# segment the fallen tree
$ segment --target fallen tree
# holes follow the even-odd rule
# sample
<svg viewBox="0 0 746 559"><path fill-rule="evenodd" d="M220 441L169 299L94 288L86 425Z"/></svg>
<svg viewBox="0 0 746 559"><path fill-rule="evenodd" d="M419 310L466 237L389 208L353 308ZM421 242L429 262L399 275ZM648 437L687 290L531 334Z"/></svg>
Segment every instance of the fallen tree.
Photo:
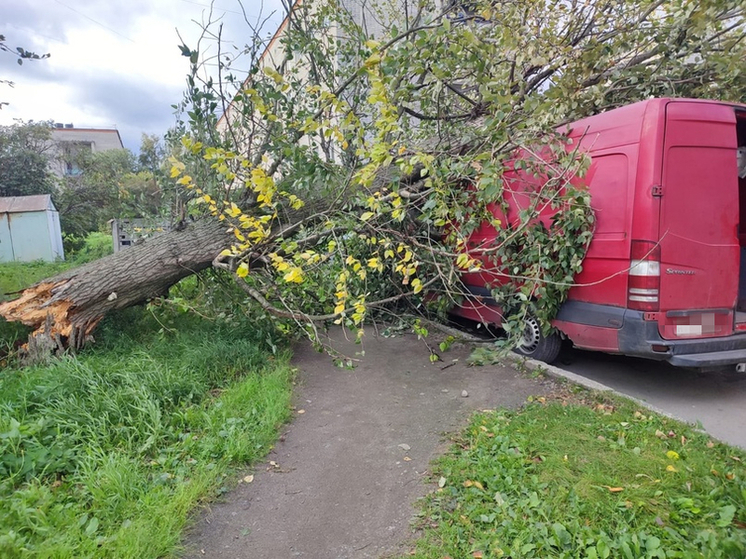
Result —
<svg viewBox="0 0 746 559"><path fill-rule="evenodd" d="M19 298L0 304L0 316L10 321L17 321L33 328L26 351L29 359L34 360L68 348L79 349L88 341L91 333L104 315L112 310L125 308L162 295L176 282L209 266L229 240L225 226L214 220L206 219L154 237L132 247L42 281L24 290Z"/></svg>
<svg viewBox="0 0 746 559"><path fill-rule="evenodd" d="M389 22L389 34L372 41L362 23L332 0L288 3L287 21L267 48L254 28L252 43L238 52L251 57L245 66L221 49L221 34L205 30L204 39L217 38L217 56L202 61L199 54L216 49L180 47L192 64L182 109L188 117L180 141L172 145L171 176L186 195L188 214L201 216L200 227L215 228L199 259L191 258L192 243L179 247L184 231L162 237L159 251L170 264L162 270L145 247L117 256L118 273L108 273L106 260L39 284L0 310L10 320L21 320L36 327L34 338L53 348L80 347L104 312L153 297L177 279L215 260L266 313L306 326L328 320L358 329L373 310L393 304L417 314L439 294L438 307L441 311L462 297L459 274L489 265L510 279L495 296L516 317L514 333L529 311L548 325L579 270L594 225L589 198L578 182L588 164L554 128L562 123L655 95L705 97L742 101L746 82L746 34L743 3L735 0L616 0L612 1L544 0L452 2L444 12L435 12L430 2L392 0L377 0L364 10L383 6L381 16L364 19ZM544 181L530 190L532 204L510 228L499 227L494 243L477 251L467 246L469 235L494 216L490 208L503 197L506 165ZM537 227L534 215L548 204L557 212L551 228ZM330 25L340 39L329 39Z"/></svg>

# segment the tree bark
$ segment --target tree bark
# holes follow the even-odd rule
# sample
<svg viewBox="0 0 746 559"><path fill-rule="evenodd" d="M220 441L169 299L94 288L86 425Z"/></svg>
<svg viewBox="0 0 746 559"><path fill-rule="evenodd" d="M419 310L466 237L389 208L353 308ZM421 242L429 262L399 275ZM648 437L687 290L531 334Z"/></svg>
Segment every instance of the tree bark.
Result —
<svg viewBox="0 0 746 559"><path fill-rule="evenodd" d="M214 219L204 219L179 230L170 231L112 255L44 280L24 290L18 299L0 304L0 315L9 321L18 321L34 328L26 352L31 361L48 356L50 352L81 348L103 316L110 311L132 306L162 294L171 286L181 279L208 267L223 248L230 244L232 236L227 233L227 227Z"/></svg>

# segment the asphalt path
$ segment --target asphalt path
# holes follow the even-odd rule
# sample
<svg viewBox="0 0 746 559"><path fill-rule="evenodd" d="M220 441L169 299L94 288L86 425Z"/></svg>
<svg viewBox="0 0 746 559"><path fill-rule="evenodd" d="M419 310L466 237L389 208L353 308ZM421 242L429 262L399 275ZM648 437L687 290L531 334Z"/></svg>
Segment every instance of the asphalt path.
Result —
<svg viewBox="0 0 746 559"><path fill-rule="evenodd" d="M725 371L702 373L693 370L674 367L667 364L647 360L572 349L566 349L554 364L559 367L608 386L622 393L644 401L669 414L692 423L699 423L711 435L725 442L746 449L746 374L738 374L731 370Z"/></svg>
<svg viewBox="0 0 746 559"><path fill-rule="evenodd" d="M408 555L414 535L411 521L415 512L412 504L428 490L430 461L447 450L450 443L448 435L462 428L474 410L520 407L529 395L546 395L556 389L553 380L532 379L510 366L467 367L470 347L456 346L443 355L444 361L431 363L426 345L414 336L377 337L370 331L361 346L346 338L336 329L330 342L340 352L358 361L352 370L339 369L328 355L316 352L308 343L297 346L293 363L298 367L295 418L265 462L242 474L237 488L204 512L185 543L188 558L239 559L368 559Z"/></svg>

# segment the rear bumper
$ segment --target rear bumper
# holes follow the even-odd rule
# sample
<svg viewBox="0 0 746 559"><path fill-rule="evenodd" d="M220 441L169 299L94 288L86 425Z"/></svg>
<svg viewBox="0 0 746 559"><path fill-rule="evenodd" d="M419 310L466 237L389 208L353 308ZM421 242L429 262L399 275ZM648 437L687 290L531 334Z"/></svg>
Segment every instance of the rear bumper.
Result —
<svg viewBox="0 0 746 559"><path fill-rule="evenodd" d="M675 366L700 368L731 365L746 362L746 332L723 337L696 339L665 340L659 335L657 322L644 320L642 312L595 304L568 301L564 304L557 317L556 326L563 331L563 323L584 325L584 330L590 332L600 329L612 335L616 331L617 353L662 361L666 361ZM608 351L608 348L595 348L570 334L570 338L581 347Z"/></svg>

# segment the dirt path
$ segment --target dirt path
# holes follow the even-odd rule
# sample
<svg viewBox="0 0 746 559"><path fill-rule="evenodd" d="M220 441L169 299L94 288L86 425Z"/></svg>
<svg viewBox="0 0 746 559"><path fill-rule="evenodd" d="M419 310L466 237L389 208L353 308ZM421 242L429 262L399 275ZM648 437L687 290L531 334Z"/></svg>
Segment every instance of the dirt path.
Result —
<svg viewBox="0 0 746 559"><path fill-rule="evenodd" d="M294 360L300 371L296 400L297 416L266 462L256 467L254 482L244 483L208 510L188 538L189 558L250 559L349 559L378 558L406 551L413 535L410 524L414 501L426 492L429 462L448 447L442 433L456 430L465 423L472 409L519 406L528 395L546 392L550 386L525 378L509 367L466 367L467 349L460 348L444 353L445 362L430 364L427 349L415 337L375 338L369 334L364 346L365 356L353 371L335 367L328 356L313 351L307 344L298 348ZM343 340L335 345L350 355L363 349Z"/></svg>

